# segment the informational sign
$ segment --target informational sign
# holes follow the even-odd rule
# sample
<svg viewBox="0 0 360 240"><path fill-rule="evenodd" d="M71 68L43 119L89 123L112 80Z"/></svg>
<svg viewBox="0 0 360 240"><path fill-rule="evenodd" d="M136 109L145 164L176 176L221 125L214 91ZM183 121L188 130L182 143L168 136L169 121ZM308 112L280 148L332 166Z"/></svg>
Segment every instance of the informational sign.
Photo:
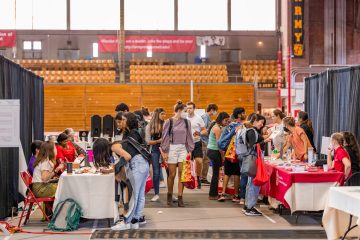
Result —
<svg viewBox="0 0 360 240"><path fill-rule="evenodd" d="M299 58L303 57L304 55L304 0L292 0L292 50L294 57Z"/></svg>
<svg viewBox="0 0 360 240"><path fill-rule="evenodd" d="M225 44L225 37L221 36L204 36L200 37L196 37L196 42L198 46L204 45L209 46L224 46Z"/></svg>
<svg viewBox="0 0 360 240"><path fill-rule="evenodd" d="M0 147L19 147L20 131L20 100L0 100Z"/></svg>
<svg viewBox="0 0 360 240"><path fill-rule="evenodd" d="M194 36L126 36L125 39L125 52L147 52L149 51L154 52L194 52L196 49L196 40ZM117 36L107 35L109 36L98 36L99 52L118 52L118 41Z"/></svg>
<svg viewBox="0 0 360 240"><path fill-rule="evenodd" d="M11 48L16 46L16 31L12 30L0 30L0 47Z"/></svg>

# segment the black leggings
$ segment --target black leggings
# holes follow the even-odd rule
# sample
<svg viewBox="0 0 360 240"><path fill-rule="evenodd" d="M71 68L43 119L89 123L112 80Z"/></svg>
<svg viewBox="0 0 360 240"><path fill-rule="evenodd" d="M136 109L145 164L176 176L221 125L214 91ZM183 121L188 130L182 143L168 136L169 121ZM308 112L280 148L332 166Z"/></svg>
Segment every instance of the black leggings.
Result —
<svg viewBox="0 0 360 240"><path fill-rule="evenodd" d="M214 150L208 149L207 154L208 158L210 159L212 163L212 167L213 171L212 177L210 185L209 196L212 197L217 197L218 195L218 190L219 172L220 168L222 164L221 154L220 154L219 150Z"/></svg>

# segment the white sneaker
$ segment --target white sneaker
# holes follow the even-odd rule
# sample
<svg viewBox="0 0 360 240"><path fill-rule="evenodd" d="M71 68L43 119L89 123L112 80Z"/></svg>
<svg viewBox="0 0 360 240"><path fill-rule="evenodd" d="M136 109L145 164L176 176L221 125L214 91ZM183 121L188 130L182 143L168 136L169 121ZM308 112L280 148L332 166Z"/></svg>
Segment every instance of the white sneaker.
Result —
<svg viewBox="0 0 360 240"><path fill-rule="evenodd" d="M173 202L177 202L178 200L178 199L174 194L172 197Z"/></svg>
<svg viewBox="0 0 360 240"><path fill-rule="evenodd" d="M151 202L155 202L159 200L159 196L157 193L151 200Z"/></svg>
<svg viewBox="0 0 360 240"><path fill-rule="evenodd" d="M135 230L139 229L139 222L132 224L131 222L131 229L135 229Z"/></svg>
<svg viewBox="0 0 360 240"><path fill-rule="evenodd" d="M129 222L128 224L123 221L111 227L111 230L118 231L125 230L129 230L131 228L131 224Z"/></svg>
<svg viewBox="0 0 360 240"><path fill-rule="evenodd" d="M239 204L242 205L246 204L245 203L245 199L240 199L240 200Z"/></svg>
<svg viewBox="0 0 360 240"><path fill-rule="evenodd" d="M164 181L161 181L159 185L160 188L166 188L166 185Z"/></svg>

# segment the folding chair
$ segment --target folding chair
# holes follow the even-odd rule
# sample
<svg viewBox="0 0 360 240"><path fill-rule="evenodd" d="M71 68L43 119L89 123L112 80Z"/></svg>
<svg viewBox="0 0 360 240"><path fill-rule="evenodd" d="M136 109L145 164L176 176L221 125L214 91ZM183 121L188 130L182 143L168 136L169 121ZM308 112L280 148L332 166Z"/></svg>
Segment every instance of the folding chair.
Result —
<svg viewBox="0 0 360 240"><path fill-rule="evenodd" d="M55 198L53 197L40 198L36 198L33 192L32 191L30 186L32 182L32 178L28 171L24 171L20 173L20 175L22 180L26 186L27 188L27 195L25 199L24 204L23 210L18 224L18 227L20 227L26 208L28 205L28 210L25 218L24 225L26 224L29 218L34 203L38 205L39 209L41 210L43 214L46 218L49 223L51 221L50 220L40 203L43 202L54 202ZM48 209L51 211L50 207Z"/></svg>

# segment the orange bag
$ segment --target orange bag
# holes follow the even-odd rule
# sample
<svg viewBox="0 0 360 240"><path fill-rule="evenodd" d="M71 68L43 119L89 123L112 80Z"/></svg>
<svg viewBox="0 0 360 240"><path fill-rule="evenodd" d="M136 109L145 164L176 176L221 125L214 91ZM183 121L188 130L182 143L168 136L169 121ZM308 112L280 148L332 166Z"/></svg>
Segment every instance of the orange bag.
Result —
<svg viewBox="0 0 360 240"><path fill-rule="evenodd" d="M238 163L238 160L236 154L236 153L235 136L233 136L230 142L226 152L225 155L225 159L233 163Z"/></svg>
<svg viewBox="0 0 360 240"><path fill-rule="evenodd" d="M257 169L255 178L253 180L253 184L257 186L261 186L268 182L269 180L269 176L268 174L262 158L262 153L259 144L257 146L257 152L256 165Z"/></svg>

